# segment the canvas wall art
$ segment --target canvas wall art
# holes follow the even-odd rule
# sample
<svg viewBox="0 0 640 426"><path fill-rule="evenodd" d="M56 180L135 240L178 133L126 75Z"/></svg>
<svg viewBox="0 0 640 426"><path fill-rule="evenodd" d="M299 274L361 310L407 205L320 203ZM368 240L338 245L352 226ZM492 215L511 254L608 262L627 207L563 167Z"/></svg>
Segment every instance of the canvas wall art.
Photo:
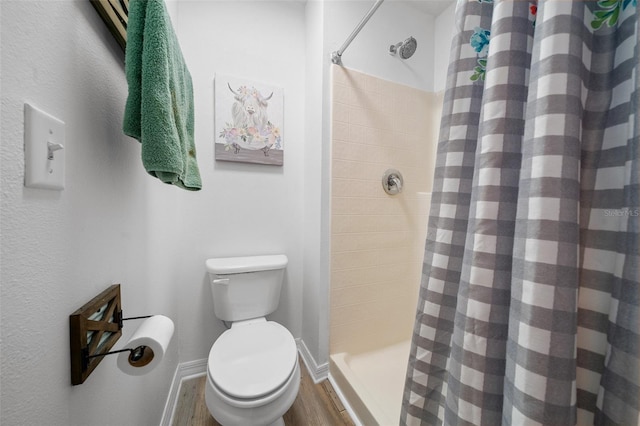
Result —
<svg viewBox="0 0 640 426"><path fill-rule="evenodd" d="M269 85L231 76L216 74L214 78L214 116L215 156L216 160L278 165L283 165L284 144L283 127L284 108L283 89Z"/></svg>

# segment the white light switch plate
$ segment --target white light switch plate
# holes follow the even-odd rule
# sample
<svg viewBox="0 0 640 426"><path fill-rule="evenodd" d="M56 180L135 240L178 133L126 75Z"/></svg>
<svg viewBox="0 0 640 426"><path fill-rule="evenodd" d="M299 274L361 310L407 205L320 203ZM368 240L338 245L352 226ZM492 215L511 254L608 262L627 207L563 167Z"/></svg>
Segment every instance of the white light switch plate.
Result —
<svg viewBox="0 0 640 426"><path fill-rule="evenodd" d="M58 119L26 103L24 109L25 182L25 186L30 187L57 190L64 190L65 162L65 123ZM53 147L51 154L48 143Z"/></svg>

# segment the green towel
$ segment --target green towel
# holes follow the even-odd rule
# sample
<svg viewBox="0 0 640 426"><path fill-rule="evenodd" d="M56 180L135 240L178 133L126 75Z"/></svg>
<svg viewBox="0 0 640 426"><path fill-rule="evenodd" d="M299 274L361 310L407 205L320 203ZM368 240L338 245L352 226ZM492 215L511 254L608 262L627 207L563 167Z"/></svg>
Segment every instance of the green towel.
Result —
<svg viewBox="0 0 640 426"><path fill-rule="evenodd" d="M139 140L142 145L142 162L148 173L166 183L175 185L188 190L200 190L202 185L197 163L194 139L194 109L192 80L182 54L163 0L132 0L130 3L125 60L125 69L129 90L125 111L123 126L124 133Z"/></svg>

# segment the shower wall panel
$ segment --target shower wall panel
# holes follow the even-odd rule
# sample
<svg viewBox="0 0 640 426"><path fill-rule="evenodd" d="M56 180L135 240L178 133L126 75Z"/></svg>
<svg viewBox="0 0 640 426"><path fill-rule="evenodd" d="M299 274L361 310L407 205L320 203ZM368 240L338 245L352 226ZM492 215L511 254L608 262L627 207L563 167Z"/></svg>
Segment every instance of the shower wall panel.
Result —
<svg viewBox="0 0 640 426"><path fill-rule="evenodd" d="M331 280L330 353L358 353L410 339L417 300L435 154L435 143L439 121L439 97L432 93L384 80L339 66L332 66L332 119ZM396 168L404 175L404 187L401 194L390 196L383 191L381 178L387 168Z"/></svg>

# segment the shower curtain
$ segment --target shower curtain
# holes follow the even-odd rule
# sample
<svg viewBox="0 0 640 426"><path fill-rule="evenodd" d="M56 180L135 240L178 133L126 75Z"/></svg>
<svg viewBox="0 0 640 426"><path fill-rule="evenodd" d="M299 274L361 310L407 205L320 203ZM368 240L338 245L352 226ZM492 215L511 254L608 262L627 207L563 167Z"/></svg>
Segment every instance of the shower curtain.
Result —
<svg viewBox="0 0 640 426"><path fill-rule="evenodd" d="M637 425L639 406L639 244L640 188L638 118L638 14L636 0L567 1L459 0L439 141L422 280L400 422L409 425L613 425Z"/></svg>

